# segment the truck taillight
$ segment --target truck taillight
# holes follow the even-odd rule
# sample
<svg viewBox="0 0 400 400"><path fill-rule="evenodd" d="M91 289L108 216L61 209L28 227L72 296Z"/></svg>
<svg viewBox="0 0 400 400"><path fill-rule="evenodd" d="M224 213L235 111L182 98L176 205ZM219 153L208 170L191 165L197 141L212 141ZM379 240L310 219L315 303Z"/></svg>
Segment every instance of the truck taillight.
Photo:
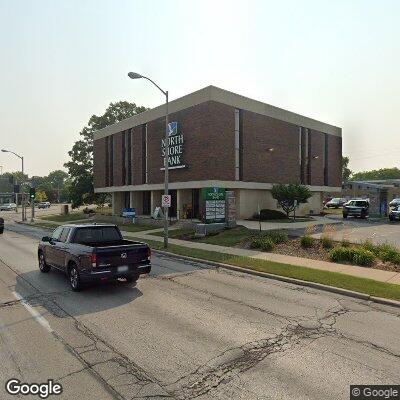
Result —
<svg viewBox="0 0 400 400"><path fill-rule="evenodd" d="M147 253L147 258L150 262L151 256L151 250L148 246Z"/></svg>
<svg viewBox="0 0 400 400"><path fill-rule="evenodd" d="M95 254L91 254L90 259L92 267L95 267L93 268L97 267L97 255Z"/></svg>

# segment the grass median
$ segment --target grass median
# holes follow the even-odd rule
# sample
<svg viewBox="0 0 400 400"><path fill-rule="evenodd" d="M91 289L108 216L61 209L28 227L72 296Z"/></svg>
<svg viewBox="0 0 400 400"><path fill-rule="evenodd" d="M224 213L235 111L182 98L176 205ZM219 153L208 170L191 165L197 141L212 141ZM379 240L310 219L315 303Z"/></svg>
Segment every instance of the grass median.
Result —
<svg viewBox="0 0 400 400"><path fill-rule="evenodd" d="M339 273L296 266L280 263L246 257L240 257L223 253L191 248L177 245L169 244L168 248L168 252L178 255L181 255L208 261L223 263L235 266L286 277L298 279L310 282L313 282L354 291L372 296L396 300L400 300L400 285L386 283L364 278L355 277ZM129 238L147 243L152 249L159 250L164 250L162 242L139 238L141 239Z"/></svg>

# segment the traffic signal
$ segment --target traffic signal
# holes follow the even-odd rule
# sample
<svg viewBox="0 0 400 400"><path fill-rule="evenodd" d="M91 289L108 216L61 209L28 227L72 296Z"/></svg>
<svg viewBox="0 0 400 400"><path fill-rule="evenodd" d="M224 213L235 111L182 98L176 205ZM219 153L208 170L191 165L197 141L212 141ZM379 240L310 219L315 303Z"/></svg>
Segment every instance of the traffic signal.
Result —
<svg viewBox="0 0 400 400"><path fill-rule="evenodd" d="M36 189L32 187L29 190L29 195L30 199L34 199L36 195Z"/></svg>

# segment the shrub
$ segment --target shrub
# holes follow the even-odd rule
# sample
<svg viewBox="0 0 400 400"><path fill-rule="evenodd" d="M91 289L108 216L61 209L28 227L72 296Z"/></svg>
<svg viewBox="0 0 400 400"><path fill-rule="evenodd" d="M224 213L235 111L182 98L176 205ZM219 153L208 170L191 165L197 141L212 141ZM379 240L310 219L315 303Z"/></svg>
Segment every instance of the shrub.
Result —
<svg viewBox="0 0 400 400"><path fill-rule="evenodd" d="M382 261L389 262L396 264L400 264L400 252L393 246L389 244L385 243L378 246L377 245L378 251L378 256Z"/></svg>
<svg viewBox="0 0 400 400"><path fill-rule="evenodd" d="M321 239L321 241L323 248L328 249L330 249L334 247L334 243L332 239L333 238L331 238L327 236L322 236Z"/></svg>
<svg viewBox="0 0 400 400"><path fill-rule="evenodd" d="M272 251L275 246L274 242L269 238L263 238L261 242L261 249L265 251Z"/></svg>
<svg viewBox="0 0 400 400"><path fill-rule="evenodd" d="M277 210L263 209L261 210L260 211L260 215L257 213L254 214L253 218L255 219L266 220L285 219L287 218L286 214L285 214L282 212Z"/></svg>
<svg viewBox="0 0 400 400"><path fill-rule="evenodd" d="M368 266L372 264L374 262L375 258L375 254L372 252L361 247L357 248L352 248L352 259L351 261L355 264L362 266Z"/></svg>
<svg viewBox="0 0 400 400"><path fill-rule="evenodd" d="M261 246L262 239L260 238L253 238L250 244L250 247L254 249L256 248L260 248Z"/></svg>
<svg viewBox="0 0 400 400"><path fill-rule="evenodd" d="M274 243L271 239L270 237L256 237L258 238L253 238L250 244L250 247L254 249L261 249L265 251L270 251L274 248L275 244Z"/></svg>
<svg viewBox="0 0 400 400"><path fill-rule="evenodd" d="M336 262L351 261L352 258L351 253L351 248L343 246L338 247L334 248L329 252L329 257L331 261Z"/></svg>
<svg viewBox="0 0 400 400"><path fill-rule="evenodd" d="M362 248L371 252L377 256L379 254L380 250L379 251L379 246L374 245L371 240L367 239L361 245Z"/></svg>
<svg viewBox="0 0 400 400"><path fill-rule="evenodd" d="M306 235L302 237L301 238L300 243L303 248L308 248L312 247L314 243L314 239L310 236Z"/></svg>
<svg viewBox="0 0 400 400"><path fill-rule="evenodd" d="M286 232L280 231L271 231L273 232L269 232L266 236L266 238L268 238L275 244L284 243L288 241L288 236Z"/></svg>
<svg viewBox="0 0 400 400"><path fill-rule="evenodd" d="M355 247L345 247L341 246L335 248L330 251L329 256L330 260L334 262L342 262L346 261L355 264L364 266L365 265L371 265L375 259L375 255L370 251L362 247L357 248Z"/></svg>
<svg viewBox="0 0 400 400"><path fill-rule="evenodd" d="M341 246L344 247L350 247L351 243L347 239L343 238L341 242Z"/></svg>
<svg viewBox="0 0 400 400"><path fill-rule="evenodd" d="M92 209L88 209L90 208L86 207L83 209L83 213L86 214L93 214L96 212Z"/></svg>

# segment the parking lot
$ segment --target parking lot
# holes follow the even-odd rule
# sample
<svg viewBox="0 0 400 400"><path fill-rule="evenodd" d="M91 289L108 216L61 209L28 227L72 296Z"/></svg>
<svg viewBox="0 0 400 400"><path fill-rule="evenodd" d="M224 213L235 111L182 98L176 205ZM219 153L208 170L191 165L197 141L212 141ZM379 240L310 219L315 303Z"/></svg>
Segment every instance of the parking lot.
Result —
<svg viewBox="0 0 400 400"><path fill-rule="evenodd" d="M392 244L400 249L400 222L390 222L387 220L382 220L378 221L374 220L363 220L351 218L344 220L339 216L332 217L332 221L337 223L331 226L332 230L330 234L334 240L340 241L344 239L354 243L358 243L366 240L370 240L375 243L388 243ZM313 235L315 237L319 237L324 234L320 232Z"/></svg>

